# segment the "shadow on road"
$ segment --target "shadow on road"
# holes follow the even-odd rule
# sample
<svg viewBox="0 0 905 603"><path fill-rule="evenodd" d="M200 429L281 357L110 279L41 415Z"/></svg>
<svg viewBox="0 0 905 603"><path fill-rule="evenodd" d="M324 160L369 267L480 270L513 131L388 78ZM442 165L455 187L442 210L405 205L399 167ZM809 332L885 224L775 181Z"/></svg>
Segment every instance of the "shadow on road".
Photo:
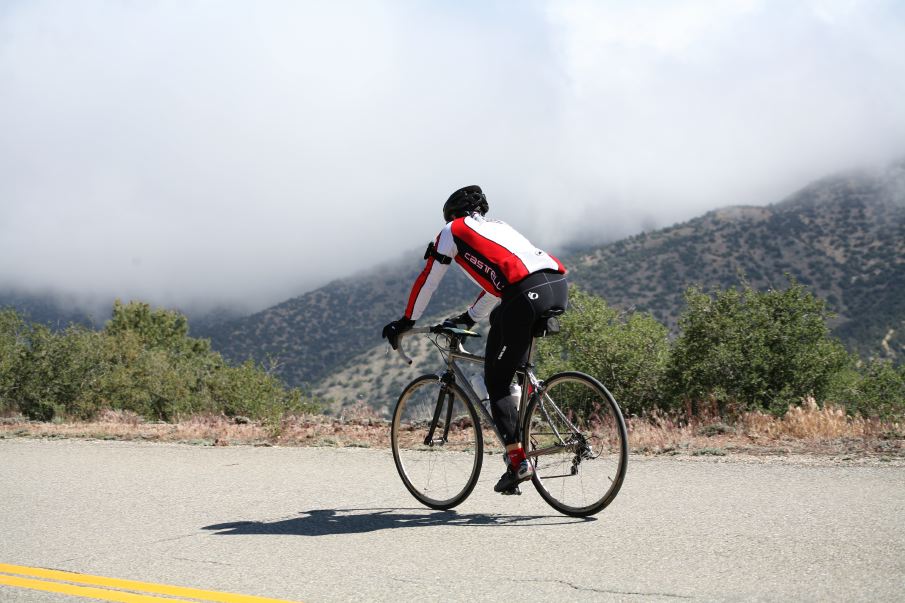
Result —
<svg viewBox="0 0 905 603"><path fill-rule="evenodd" d="M322 509L303 512L300 517L271 521L243 521L209 525L202 529L215 531L217 535L293 535L312 536L363 533L387 529L444 526L529 527L539 525L561 525L596 521L596 518L573 518L561 516L474 514L460 514L454 511L433 511L422 509Z"/></svg>

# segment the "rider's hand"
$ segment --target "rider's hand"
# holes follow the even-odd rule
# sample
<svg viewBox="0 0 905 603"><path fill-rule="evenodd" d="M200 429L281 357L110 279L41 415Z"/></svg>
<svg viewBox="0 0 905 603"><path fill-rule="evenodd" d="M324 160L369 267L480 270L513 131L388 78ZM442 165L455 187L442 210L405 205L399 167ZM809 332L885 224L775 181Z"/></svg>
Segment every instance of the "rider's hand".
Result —
<svg viewBox="0 0 905 603"><path fill-rule="evenodd" d="M460 325L463 325L467 328L474 326L475 322L466 311L461 314L460 315L448 318L442 323L445 328L456 328Z"/></svg>
<svg viewBox="0 0 905 603"><path fill-rule="evenodd" d="M383 329L382 333L382 337L387 339L394 350L398 348L398 337L403 333L411 329L415 323L415 321L403 317L386 325Z"/></svg>

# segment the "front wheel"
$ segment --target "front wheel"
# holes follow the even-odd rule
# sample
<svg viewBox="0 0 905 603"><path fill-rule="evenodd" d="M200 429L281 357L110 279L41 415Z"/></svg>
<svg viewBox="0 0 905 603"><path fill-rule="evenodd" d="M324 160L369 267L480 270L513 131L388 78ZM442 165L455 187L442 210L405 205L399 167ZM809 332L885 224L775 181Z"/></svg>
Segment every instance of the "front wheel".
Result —
<svg viewBox="0 0 905 603"><path fill-rule="evenodd" d="M564 372L553 376L545 382L541 396L533 395L526 410L523 432L523 445L529 458L535 463L534 485L543 499L562 514L579 517L593 515L607 506L617 495L625 477L628 451L626 426L618 405L608 390L594 378L580 372Z"/></svg>
<svg viewBox="0 0 905 603"><path fill-rule="evenodd" d="M483 439L479 421L475 411L460 388L452 383L444 383L437 375L424 375L411 382L403 391L395 408L391 429L391 443L395 464L405 486L414 497L426 506L436 509L450 509L464 501L475 487L480 473L483 451Z"/></svg>

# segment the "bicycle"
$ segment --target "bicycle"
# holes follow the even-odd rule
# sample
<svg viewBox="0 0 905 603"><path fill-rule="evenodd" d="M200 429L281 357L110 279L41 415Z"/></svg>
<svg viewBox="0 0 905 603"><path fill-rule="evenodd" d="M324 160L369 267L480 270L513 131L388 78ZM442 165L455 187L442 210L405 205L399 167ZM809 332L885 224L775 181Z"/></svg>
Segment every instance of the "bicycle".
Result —
<svg viewBox="0 0 905 603"><path fill-rule="evenodd" d="M528 458L536 466L532 482L542 498L556 510L566 515L581 517L596 514L612 502L622 486L626 471L628 451L625 421L613 396L599 381L583 373L572 371L558 373L543 381L537 378L532 361L538 337L558 331L558 326L547 313L536 327L527 362L515 373L521 388L519 418L520 438ZM391 442L395 465L405 486L418 501L430 508L445 510L458 506L470 495L479 478L484 452L485 431L491 430L502 446L503 441L488 409L475 391L458 361L483 365L485 357L467 352L462 343L480 335L469 330L435 325L410 330L402 336L427 334L445 359L447 367L443 374L426 374L415 379L404 388L394 410L391 426ZM413 363L403 350L401 335L397 351L408 364Z"/></svg>

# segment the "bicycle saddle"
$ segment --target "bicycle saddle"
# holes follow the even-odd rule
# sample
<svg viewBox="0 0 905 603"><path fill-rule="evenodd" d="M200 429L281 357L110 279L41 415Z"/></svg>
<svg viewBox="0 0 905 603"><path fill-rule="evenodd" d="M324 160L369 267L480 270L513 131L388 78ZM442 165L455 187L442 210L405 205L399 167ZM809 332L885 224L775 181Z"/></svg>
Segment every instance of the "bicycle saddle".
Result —
<svg viewBox="0 0 905 603"><path fill-rule="evenodd" d="M555 307L543 312L535 322L533 329L533 336L537 338L559 333L561 329L559 321L557 317L565 312L564 308Z"/></svg>

